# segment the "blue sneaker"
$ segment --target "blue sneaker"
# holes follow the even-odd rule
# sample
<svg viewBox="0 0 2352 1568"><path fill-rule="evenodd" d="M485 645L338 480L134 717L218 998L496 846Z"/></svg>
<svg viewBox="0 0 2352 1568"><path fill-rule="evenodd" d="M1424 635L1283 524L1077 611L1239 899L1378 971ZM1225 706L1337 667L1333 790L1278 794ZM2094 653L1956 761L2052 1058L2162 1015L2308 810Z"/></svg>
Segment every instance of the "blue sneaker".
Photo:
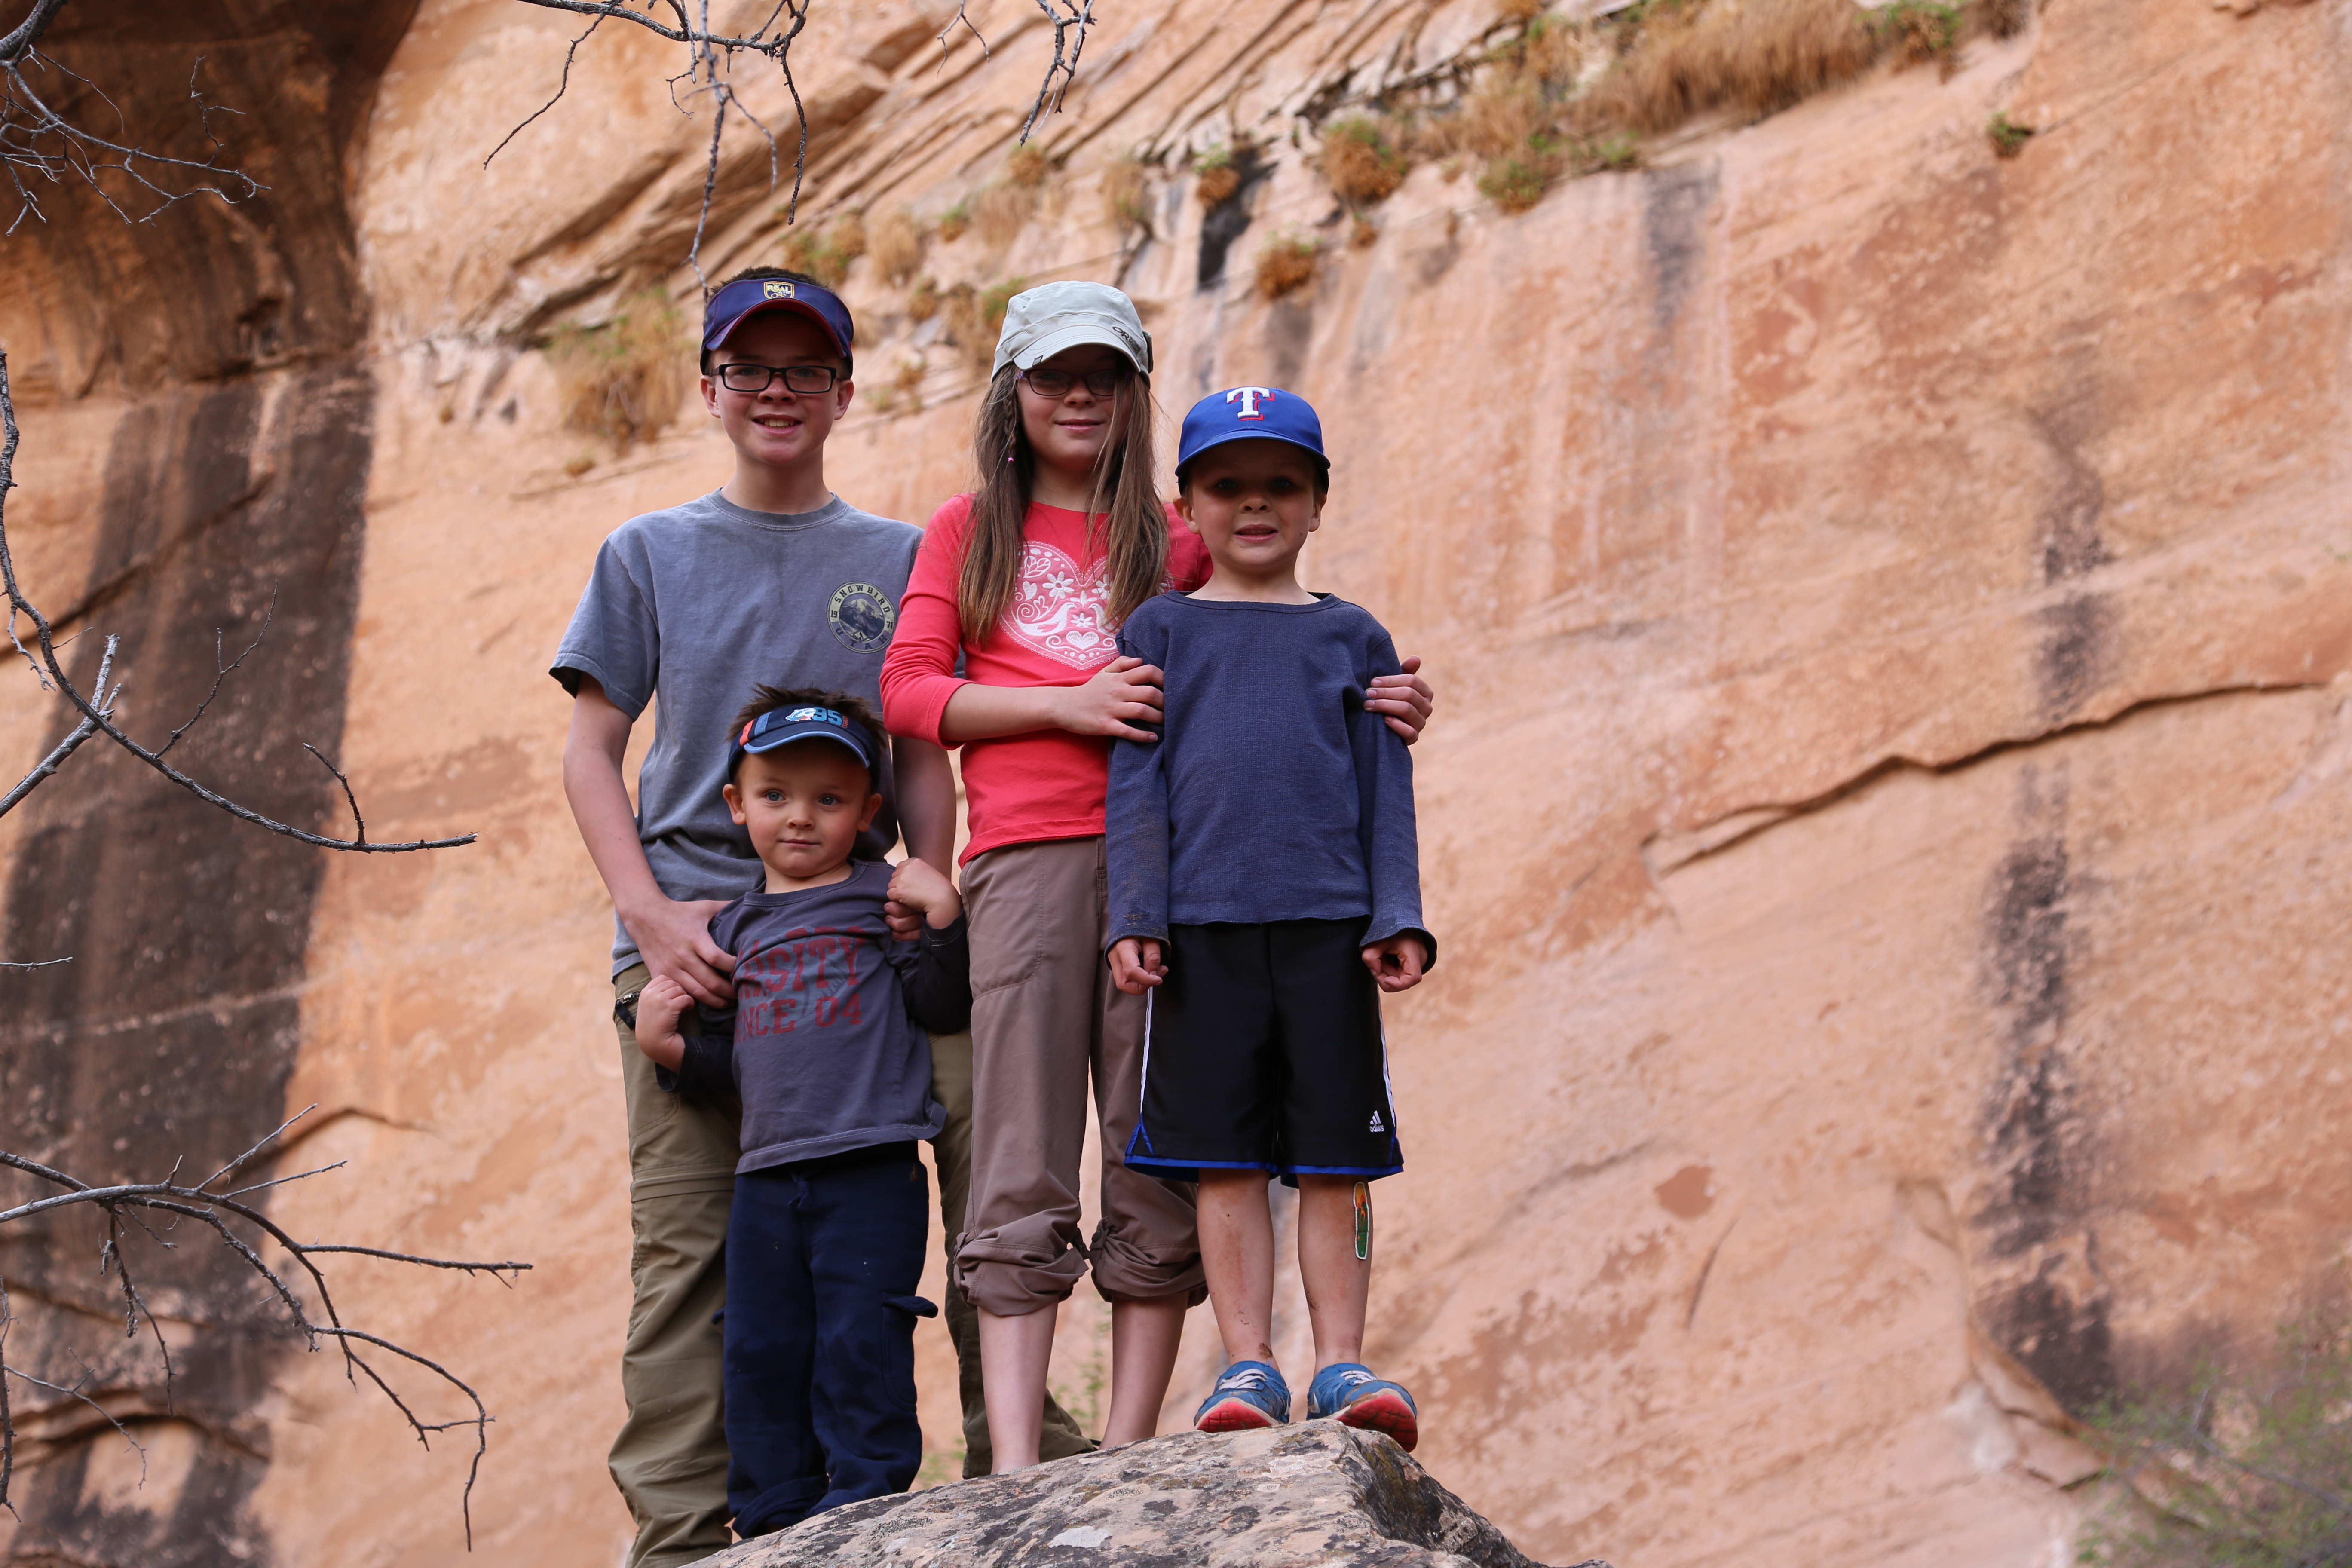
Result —
<svg viewBox="0 0 2352 1568"><path fill-rule="evenodd" d="M1277 1368L1268 1363L1246 1360L1230 1364L1195 1415L1195 1428L1208 1433L1258 1429L1289 1423L1290 1393Z"/></svg>
<svg viewBox="0 0 2352 1568"><path fill-rule="evenodd" d="M1318 1372L1310 1387L1307 1419L1334 1417L1349 1426L1383 1432L1409 1452L1418 1444L1417 1408L1409 1392L1396 1384L1381 1380L1360 1363L1336 1363Z"/></svg>

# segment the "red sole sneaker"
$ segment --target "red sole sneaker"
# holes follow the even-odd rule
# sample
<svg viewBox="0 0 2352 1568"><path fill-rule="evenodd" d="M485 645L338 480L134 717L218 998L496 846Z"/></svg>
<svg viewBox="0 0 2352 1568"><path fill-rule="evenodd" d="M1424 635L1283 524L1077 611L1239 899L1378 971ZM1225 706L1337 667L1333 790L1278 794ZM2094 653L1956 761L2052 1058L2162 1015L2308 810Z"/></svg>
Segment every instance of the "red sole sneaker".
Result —
<svg viewBox="0 0 2352 1568"><path fill-rule="evenodd" d="M1409 1453L1416 1447L1418 1436L1417 1416L1411 1404L1398 1393L1379 1390L1348 1405L1338 1413L1337 1420L1352 1427L1385 1433Z"/></svg>
<svg viewBox="0 0 2352 1568"><path fill-rule="evenodd" d="M1213 1433L1264 1429L1276 1425L1267 1412L1240 1399L1227 1399L1202 1413L1196 1420L1196 1430Z"/></svg>

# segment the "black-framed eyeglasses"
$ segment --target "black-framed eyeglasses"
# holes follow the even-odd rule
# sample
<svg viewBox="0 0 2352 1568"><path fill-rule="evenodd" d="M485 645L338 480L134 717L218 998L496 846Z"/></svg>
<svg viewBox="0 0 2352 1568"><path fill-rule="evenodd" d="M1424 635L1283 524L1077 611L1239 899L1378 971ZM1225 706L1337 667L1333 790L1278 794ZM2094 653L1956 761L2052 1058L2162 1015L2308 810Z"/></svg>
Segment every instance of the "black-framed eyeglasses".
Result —
<svg viewBox="0 0 2352 1568"><path fill-rule="evenodd" d="M803 395L820 395L830 391L843 377L841 372L831 366L807 364L775 366L747 363L728 363L718 367L718 376L724 388L737 393L756 394L765 391L779 375L789 391Z"/></svg>
<svg viewBox="0 0 2352 1568"><path fill-rule="evenodd" d="M1058 399L1067 395L1075 384L1082 381L1090 394L1097 397L1108 398L1129 384L1132 372L1123 365L1075 375L1068 372L1040 366L1021 373L1021 378L1038 395L1049 399Z"/></svg>

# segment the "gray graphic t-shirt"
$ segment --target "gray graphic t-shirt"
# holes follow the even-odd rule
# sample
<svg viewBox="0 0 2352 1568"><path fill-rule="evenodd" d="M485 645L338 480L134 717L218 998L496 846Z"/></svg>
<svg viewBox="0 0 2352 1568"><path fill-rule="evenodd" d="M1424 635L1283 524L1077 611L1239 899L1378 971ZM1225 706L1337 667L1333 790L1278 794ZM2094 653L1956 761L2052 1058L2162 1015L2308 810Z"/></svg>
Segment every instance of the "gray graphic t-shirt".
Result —
<svg viewBox="0 0 2352 1568"><path fill-rule="evenodd" d="M722 799L730 720L760 684L854 693L880 709L878 677L922 531L912 525L875 517L839 500L805 515L764 513L740 509L717 491L679 506L631 519L606 540L550 672L576 696L581 677L593 678L612 702L634 720L654 703L656 731L639 776L639 833L656 881L673 900L730 900L762 884L762 869ZM886 803L856 853L878 860L897 838L894 785L886 752L881 788ZM635 943L616 923L614 973L638 961Z"/></svg>

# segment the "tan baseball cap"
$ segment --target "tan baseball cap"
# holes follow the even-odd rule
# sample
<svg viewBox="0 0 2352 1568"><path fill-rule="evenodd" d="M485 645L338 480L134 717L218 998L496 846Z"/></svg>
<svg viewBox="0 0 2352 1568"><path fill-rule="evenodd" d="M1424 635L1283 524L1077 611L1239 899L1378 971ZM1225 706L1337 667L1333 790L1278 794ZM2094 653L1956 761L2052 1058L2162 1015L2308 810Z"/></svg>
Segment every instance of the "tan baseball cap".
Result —
<svg viewBox="0 0 2352 1568"><path fill-rule="evenodd" d="M1102 343L1125 354L1139 373L1149 376L1152 364L1151 342L1129 298L1118 289L1093 281L1070 280L1047 283L1015 295L1008 303L991 376L1009 363L1025 371L1065 349L1087 343Z"/></svg>

